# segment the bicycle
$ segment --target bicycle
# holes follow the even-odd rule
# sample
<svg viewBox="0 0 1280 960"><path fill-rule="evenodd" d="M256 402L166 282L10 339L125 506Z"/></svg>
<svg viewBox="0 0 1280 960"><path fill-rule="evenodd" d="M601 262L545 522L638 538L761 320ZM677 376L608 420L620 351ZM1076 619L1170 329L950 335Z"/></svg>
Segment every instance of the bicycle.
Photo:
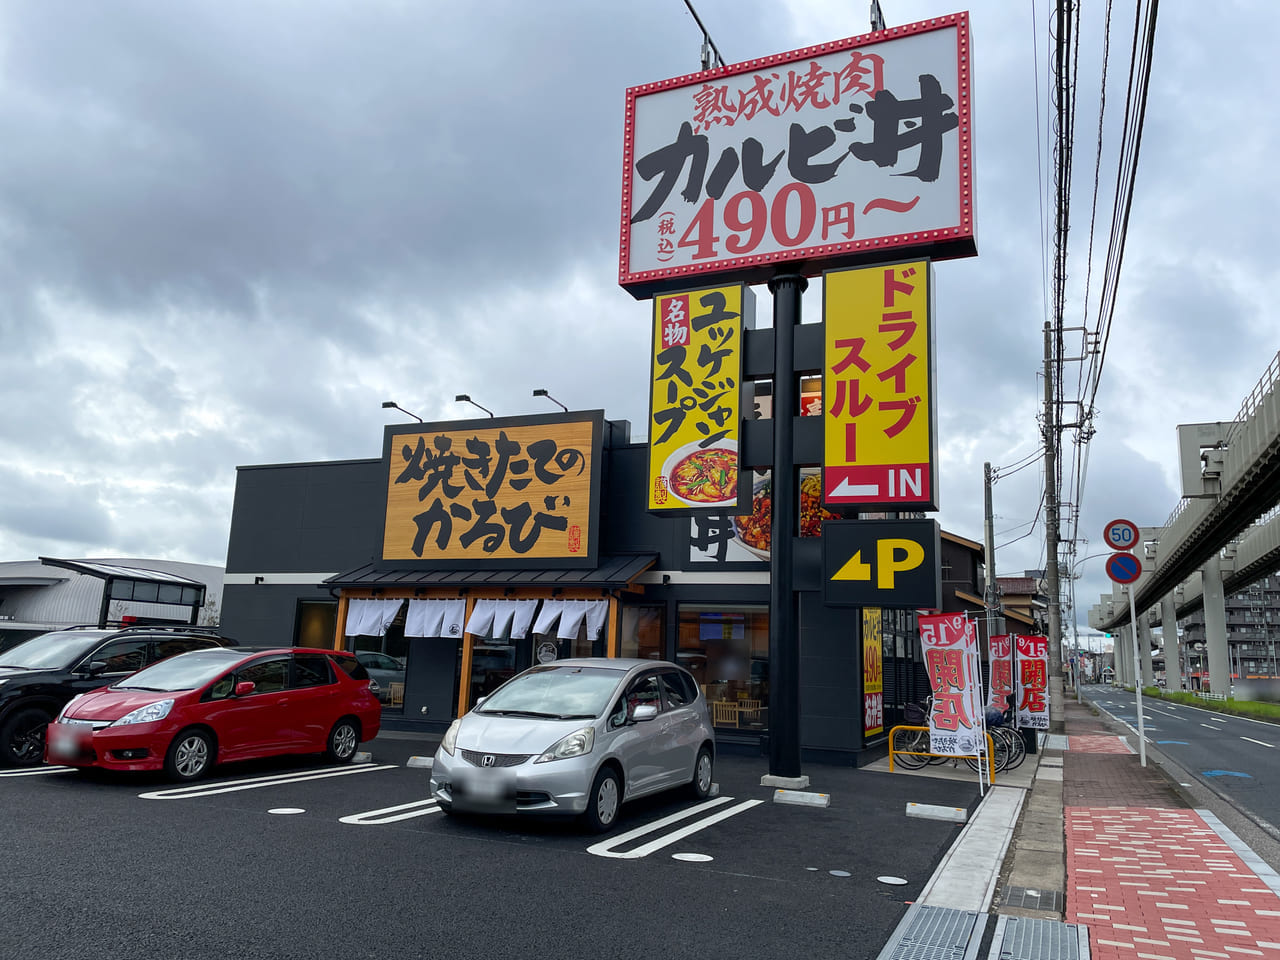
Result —
<svg viewBox="0 0 1280 960"><path fill-rule="evenodd" d="M1011 715L1007 712L1001 714L998 719L993 716L989 717L986 729L991 738L993 754L991 758L993 771L997 773L1017 768L1023 761L1026 751L1024 742L1020 732L1008 725ZM977 771L982 761L981 756L964 758L971 769ZM985 755L985 749L980 751Z"/></svg>
<svg viewBox="0 0 1280 960"><path fill-rule="evenodd" d="M905 769L919 769L935 759L925 755L929 752L930 744L929 732L926 728L915 730L897 730L894 734L893 747L895 762ZM904 708L904 719L907 725L927 727L928 700L925 705L908 702Z"/></svg>

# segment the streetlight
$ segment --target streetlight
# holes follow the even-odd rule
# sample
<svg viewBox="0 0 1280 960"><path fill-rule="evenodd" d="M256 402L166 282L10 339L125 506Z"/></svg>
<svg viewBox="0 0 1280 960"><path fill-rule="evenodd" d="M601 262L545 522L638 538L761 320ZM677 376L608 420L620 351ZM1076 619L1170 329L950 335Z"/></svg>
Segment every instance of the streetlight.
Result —
<svg viewBox="0 0 1280 960"><path fill-rule="evenodd" d="M412 417L422 423L426 421L411 412L406 410L398 405L395 401L384 401L381 406L385 409L394 408Z"/></svg>
<svg viewBox="0 0 1280 960"><path fill-rule="evenodd" d="M532 391L532 396L537 397L545 397L562 408L566 413L569 412L567 407L562 403L550 395L546 389L539 388Z"/></svg>
<svg viewBox="0 0 1280 960"><path fill-rule="evenodd" d="M463 394L455 395L455 401L460 402L466 402L472 404L486 413L491 419L495 415L490 411L472 400L469 395Z"/></svg>

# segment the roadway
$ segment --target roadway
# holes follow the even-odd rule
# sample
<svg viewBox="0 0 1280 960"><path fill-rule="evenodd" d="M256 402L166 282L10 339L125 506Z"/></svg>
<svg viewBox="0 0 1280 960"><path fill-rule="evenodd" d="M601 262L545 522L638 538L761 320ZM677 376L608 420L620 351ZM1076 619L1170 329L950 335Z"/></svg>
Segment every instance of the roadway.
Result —
<svg viewBox="0 0 1280 960"><path fill-rule="evenodd" d="M1275 838L1280 839L1280 749L1280 724L1231 716L1154 697L1143 696L1144 731L1148 742L1190 775L1231 804ZM1116 687L1088 684L1081 690L1085 698L1137 732L1136 695Z"/></svg>

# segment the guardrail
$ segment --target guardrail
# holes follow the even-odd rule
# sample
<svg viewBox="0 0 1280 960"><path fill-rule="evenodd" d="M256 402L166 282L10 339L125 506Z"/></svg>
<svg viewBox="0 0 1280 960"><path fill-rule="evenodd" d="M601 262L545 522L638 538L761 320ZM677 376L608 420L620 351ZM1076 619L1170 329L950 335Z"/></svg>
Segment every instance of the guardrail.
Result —
<svg viewBox="0 0 1280 960"><path fill-rule="evenodd" d="M979 755L961 754L936 754L931 752L895 750L894 744L896 739L895 735L898 730L930 731L928 726L898 725L891 728L889 735L889 750L890 772L894 772L894 760L895 754L901 754L951 759L973 758L980 759ZM994 757L994 743L991 734L987 733L985 737L987 744L986 756L988 760L987 765L990 776L989 782L994 784L995 774L994 763L989 759Z"/></svg>

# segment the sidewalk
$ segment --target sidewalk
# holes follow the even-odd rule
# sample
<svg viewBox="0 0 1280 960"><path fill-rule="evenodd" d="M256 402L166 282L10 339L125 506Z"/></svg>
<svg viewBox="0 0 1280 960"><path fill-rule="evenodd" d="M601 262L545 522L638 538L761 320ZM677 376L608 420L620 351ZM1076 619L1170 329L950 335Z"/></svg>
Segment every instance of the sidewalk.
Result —
<svg viewBox="0 0 1280 960"><path fill-rule="evenodd" d="M1084 702L1068 699L1065 714L1066 735L1045 737L1037 755L1027 757L1022 769L998 779L924 889L917 905L935 914L998 915L994 930L986 926L987 957L1003 960L1059 960L1087 956L1094 960L1217 960L1280 959L1280 877L1209 809L1192 807L1187 790L1162 769L1149 742L1147 768L1139 763L1136 734ZM976 956L982 925L976 923L966 956ZM882 956L906 956L900 943L890 942ZM927 767L906 775L928 775L943 768Z"/></svg>

